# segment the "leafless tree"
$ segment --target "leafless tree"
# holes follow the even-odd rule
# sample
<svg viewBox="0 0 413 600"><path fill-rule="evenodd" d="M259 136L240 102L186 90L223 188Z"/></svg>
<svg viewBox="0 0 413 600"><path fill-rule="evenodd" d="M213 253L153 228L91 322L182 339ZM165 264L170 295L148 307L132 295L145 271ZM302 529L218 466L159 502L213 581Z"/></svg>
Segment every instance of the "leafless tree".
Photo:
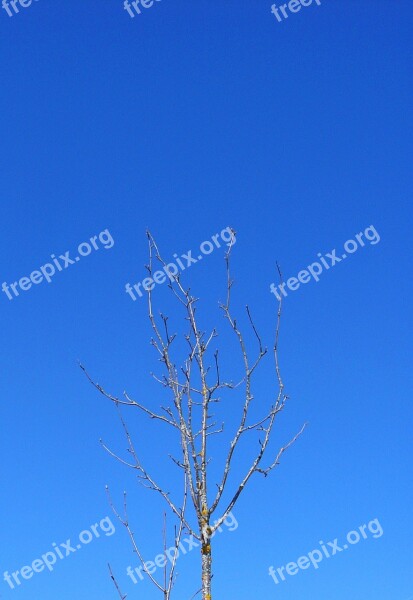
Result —
<svg viewBox="0 0 413 600"><path fill-rule="evenodd" d="M306 425L264 466L263 459L268 447L277 416L283 409L288 398L285 392L279 364L278 347L281 313L281 300L278 305L273 350L276 385L268 394L272 399L261 417L251 423L250 410L253 399L253 380L259 365L267 353L247 305L246 315L259 349L251 359L245 336L232 313L231 298L233 283L230 270L231 253L235 240L235 232L232 230L232 238L225 256L226 266L226 299L220 308L235 337L243 370L242 379L237 383L222 380L218 350L211 351L211 343L218 334L214 328L208 335L198 325L197 300L182 283L180 275L169 274L169 289L184 312L189 329L184 335L188 350L184 363L178 368L173 358L173 345L176 335L170 331L167 315L154 315L152 289L148 290L148 315L153 332L152 343L165 370L161 377L154 376L169 392L173 404L156 412L132 398L125 392L121 399L108 393L85 372L92 384L116 405L128 445L128 450L132 460L127 461L116 455L104 444L105 449L121 462L135 470L143 484L160 494L179 523L174 538L177 550L184 530L201 542L201 584L202 600L211 600L212 561L211 540L216 531L228 517L246 486L256 472L266 476L279 464L282 455L301 435ZM159 421L175 430L179 440L181 459L171 458L182 471L183 500L180 506L172 500L169 493L158 484L139 459L120 409L124 405L136 408L150 418ZM210 492L209 446L210 438L223 432L223 425L218 427L213 418L211 406L220 401L222 390L242 390L239 421L231 437L227 453L223 461L222 475L214 493ZM238 444L243 436L258 432L258 447L250 464L245 468L244 475L231 491L229 477ZM175 579L176 558L171 564L168 577L166 567L162 584L146 569L144 560L129 524L125 494L124 516L120 515L110 500L113 510L128 532L134 551L139 558L148 577L163 594L165 600L169 600ZM154 272L154 263L160 264L166 273L168 268L151 233L147 232L149 247L149 263L146 268L151 279ZM188 496L194 510L194 524L189 521L186 510ZM124 597L111 571L111 576L122 600ZM166 540L164 527L164 548L166 553ZM224 492L229 495L224 502Z"/></svg>

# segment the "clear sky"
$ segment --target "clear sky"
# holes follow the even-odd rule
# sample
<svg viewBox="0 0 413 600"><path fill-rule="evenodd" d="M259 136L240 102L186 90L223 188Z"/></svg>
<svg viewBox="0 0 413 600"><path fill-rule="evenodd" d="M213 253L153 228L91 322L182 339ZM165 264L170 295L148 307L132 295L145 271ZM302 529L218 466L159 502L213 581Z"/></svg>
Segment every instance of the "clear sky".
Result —
<svg viewBox="0 0 413 600"><path fill-rule="evenodd" d="M2 460L0 598L22 600L108 600L118 597L105 567L109 561L128 600L161 596L145 582L133 583L125 568L137 566L124 530L112 518L104 490L108 483L118 504L126 488L130 498L130 518L148 561L162 550L162 502L135 483L134 474L109 457L99 445L99 437L124 456L125 445L113 406L90 386L78 366L78 360L113 394L128 393L154 407L169 400L149 376L160 367L150 341L144 298L133 301L124 288L144 280L147 255L146 227L151 229L167 260L191 251L196 258L201 244L230 226L238 233L233 251L234 309L239 315L248 302L267 346L272 344L277 302L269 284L278 284L274 262L280 262L286 280L335 251L341 260L307 283L291 280L284 303L280 348L281 369L290 401L279 421L268 459L308 420L308 428L267 480L257 475L233 511L239 527L215 537L214 598L301 600L407 600L413 595L411 443L412 403L411 347L412 117L412 5L410 0L321 0L279 21L264 0L209 2L158 1L132 18L119 0L38 0L14 14L0 8L1 84L1 194L0 283L1 338ZM223 334L218 340L229 377L237 375L240 362L216 305L225 293L224 250L218 247L182 273L200 299L199 314L207 328L215 324ZM146 462L175 495L178 491L167 452L177 452L167 431L132 411L127 418ZM26 574L13 588L3 579L68 541L76 546L80 533L110 515L116 532L103 520L104 533L46 570ZM377 519L355 545L298 571L276 584L269 574L335 539L343 547L348 533ZM188 600L198 589L198 549L180 558L177 600ZM257 378L254 404L258 414L274 398L274 376L270 357ZM158 309L167 308L177 332L186 326L161 284L154 291ZM251 448L242 446L229 483L233 490L247 467ZM242 398L227 398L219 408L230 429ZM89 255L72 264L57 258L69 251L70 261L89 246L78 246L96 236ZM48 263L51 282L25 279ZM222 459L227 437L213 449L214 469Z"/></svg>

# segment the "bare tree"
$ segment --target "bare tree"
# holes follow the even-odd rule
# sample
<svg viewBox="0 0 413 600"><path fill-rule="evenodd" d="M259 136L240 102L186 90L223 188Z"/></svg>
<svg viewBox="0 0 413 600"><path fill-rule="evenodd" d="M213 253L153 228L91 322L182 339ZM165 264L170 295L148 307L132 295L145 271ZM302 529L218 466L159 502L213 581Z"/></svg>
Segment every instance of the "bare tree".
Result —
<svg viewBox="0 0 413 600"><path fill-rule="evenodd" d="M86 374L95 387L116 405L128 445L128 451L133 460L126 461L104 446L107 451L121 462L136 470L143 484L160 494L179 523L175 536L175 547L178 548L183 530L187 531L201 542L201 584L202 600L211 600L212 561L211 540L215 532L228 517L252 476L256 473L266 476L278 465L282 455L304 431L306 423L297 434L277 452L276 456L265 467L262 463L268 447L277 416L283 409L287 400L279 366L278 347L281 313L281 300L278 306L273 351L277 388L269 393L272 399L261 417L251 423L250 410L253 399L253 379L259 365L267 353L247 305L246 315L259 349L251 360L245 337L232 313L231 298L233 283L230 270L230 259L236 233L232 231L232 238L225 256L226 266L226 299L220 308L235 337L243 370L242 379L237 383L221 379L219 350L211 351L211 343L218 334L214 328L208 335L198 326L197 299L182 285L180 275L171 275L151 233L147 232L149 251L148 275L152 279L155 261L169 274L169 288L184 312L189 328L184 336L188 350L183 364L178 368L173 358L173 345L176 335L170 331L167 315L154 315L152 289L148 290L149 319L153 332L152 343L165 370L161 377L154 376L169 392L174 405L162 407L159 413L131 398L125 391L122 399L112 396ZM171 458L182 471L184 492L181 507L176 504L165 489L160 486L141 463L120 410L123 405L134 407L149 417L174 429L179 439L181 459ZM233 433L223 465L221 478L214 493L210 492L209 446L211 436L220 434L224 429L213 420L212 405L220 401L220 392L242 389L242 399L238 424ZM244 435L258 432L258 447L251 462L245 469L243 477L231 491L229 477L237 446ZM165 570L163 583L159 583L148 571L128 521L125 496L124 517L120 516L110 501L115 513L127 530L135 552L138 556L148 577L163 594L165 600L170 598L175 576L176 560L172 562L168 578ZM186 509L188 496L194 511L194 524L187 518ZM111 576L122 599L124 598L111 571ZM224 502L224 493L228 496Z"/></svg>

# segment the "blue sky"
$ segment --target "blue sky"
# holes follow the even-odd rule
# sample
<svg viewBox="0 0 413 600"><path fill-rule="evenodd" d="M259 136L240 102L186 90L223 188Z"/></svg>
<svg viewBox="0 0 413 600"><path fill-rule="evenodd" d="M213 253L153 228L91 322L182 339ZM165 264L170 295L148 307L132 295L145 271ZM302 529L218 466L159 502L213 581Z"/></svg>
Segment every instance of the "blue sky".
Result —
<svg viewBox="0 0 413 600"><path fill-rule="evenodd" d="M17 571L111 514L104 488L108 484L117 503L128 489L131 521L149 561L162 549L162 502L135 483L134 475L103 452L99 437L121 453L126 448L113 406L90 386L77 365L80 360L97 380L115 395L127 392L154 407L168 401L149 375L157 366L143 299L131 300L124 286L144 280L147 255L146 227L150 229L168 260L191 250L196 257L201 243L230 226L238 233L233 251L234 310L240 315L248 302L266 344L271 346L277 302L269 287L276 280L275 261L280 262L286 280L334 249L342 256L344 243L373 225L381 241L363 247L285 297L280 346L282 373L291 400L277 426L269 458L308 420L309 426L270 478L255 477L234 510L239 527L216 536L215 553L215 598L302 600L408 600L413 594L412 566L411 399L411 247L412 6L408 0L321 1L279 23L263 0L194 3L163 0L131 19L120 0L70 2L39 0L11 17L0 10L1 66L1 282L10 286L65 252L74 258L78 245L108 229L98 249L17 296L0 293L2 324L2 461L0 598L26 600L117 598L105 565L110 561L127 599L160 597L147 583L132 584L125 567L138 565L119 523L113 535L104 535L11 589L2 573ZM217 249L182 274L200 298L199 312L206 328L216 325L223 334L218 340L228 373L237 373L240 364L217 306L225 292L224 249ZM168 432L130 411L128 421L146 461L175 494L174 467L167 458L174 442ZM320 547L319 540L344 542L347 533L378 518L384 535L367 539L275 585L268 573ZM177 598L189 598L198 588L198 556L195 550L180 559ZM264 364L255 391L257 412L269 404L275 387L271 359ZM158 309L167 308L178 332L186 325L161 284L154 291ZM247 466L251 450L242 446L230 482L233 488ZM236 396L220 405L223 417L230 427L241 399ZM222 461L225 440L214 449L214 470Z"/></svg>

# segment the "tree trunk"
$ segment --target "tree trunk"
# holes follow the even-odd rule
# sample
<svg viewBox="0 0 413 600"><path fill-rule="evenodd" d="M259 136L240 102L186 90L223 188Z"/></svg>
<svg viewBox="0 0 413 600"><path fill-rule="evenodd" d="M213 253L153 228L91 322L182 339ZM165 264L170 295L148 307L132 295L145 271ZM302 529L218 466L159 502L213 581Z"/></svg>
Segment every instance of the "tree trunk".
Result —
<svg viewBox="0 0 413 600"><path fill-rule="evenodd" d="M212 560L210 540L208 540L207 544L203 544L201 552L202 552L202 600L212 600L211 590L212 568Z"/></svg>

